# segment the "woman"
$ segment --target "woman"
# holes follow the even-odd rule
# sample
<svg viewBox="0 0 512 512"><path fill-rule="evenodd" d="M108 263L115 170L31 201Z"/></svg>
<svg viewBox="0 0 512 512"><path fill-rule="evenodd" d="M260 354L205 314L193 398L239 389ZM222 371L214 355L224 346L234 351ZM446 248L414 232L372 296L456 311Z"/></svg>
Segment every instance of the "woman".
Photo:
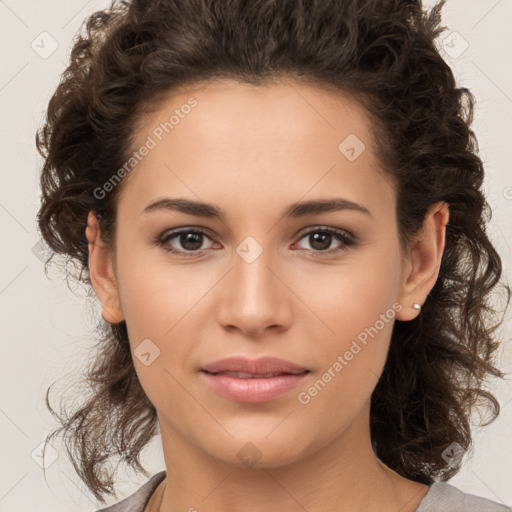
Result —
<svg viewBox="0 0 512 512"><path fill-rule="evenodd" d="M80 264L79 279L94 289L103 311L97 354L86 378L93 393L50 437L63 430L72 432L68 446L76 471L99 500L113 492L113 477L104 466L116 457L140 471L140 451L159 432L166 468L125 500L107 509L152 512L241 510L374 511L509 511L505 505L466 494L444 482L457 472L471 443L470 416L478 404L496 418L500 404L482 387L486 378L504 376L493 361L499 342L491 296L502 274L501 260L485 231L488 207L481 190L484 172L472 129L473 97L467 89L457 87L451 70L436 50L442 2L427 12L418 1L379 0L225 0L136 0L117 3L87 19L87 32L74 43L70 65L49 104L47 120L36 141L45 160L41 180L43 197L38 219L42 235L51 248Z"/></svg>

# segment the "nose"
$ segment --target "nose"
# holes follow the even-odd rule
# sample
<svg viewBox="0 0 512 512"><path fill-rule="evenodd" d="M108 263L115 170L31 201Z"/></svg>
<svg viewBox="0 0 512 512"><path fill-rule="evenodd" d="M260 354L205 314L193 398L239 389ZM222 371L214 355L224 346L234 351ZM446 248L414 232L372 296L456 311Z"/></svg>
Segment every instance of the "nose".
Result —
<svg viewBox="0 0 512 512"><path fill-rule="evenodd" d="M232 331L238 331L248 337L255 338L262 338L270 331L277 332L289 328L292 316L291 299L293 295L285 283L286 279L276 259L271 255L271 251L265 249L252 261L237 252L233 254L233 266L231 270L225 277L220 288L220 305L217 309L217 320L224 329Z"/></svg>

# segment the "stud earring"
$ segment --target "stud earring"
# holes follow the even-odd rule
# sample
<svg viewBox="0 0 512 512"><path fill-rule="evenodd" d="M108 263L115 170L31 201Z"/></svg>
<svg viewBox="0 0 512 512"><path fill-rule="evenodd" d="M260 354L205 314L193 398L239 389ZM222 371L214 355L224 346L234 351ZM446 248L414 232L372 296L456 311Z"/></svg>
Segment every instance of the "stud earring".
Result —
<svg viewBox="0 0 512 512"><path fill-rule="evenodd" d="M421 309L421 305L417 303L414 303L412 307L417 310L420 310Z"/></svg>

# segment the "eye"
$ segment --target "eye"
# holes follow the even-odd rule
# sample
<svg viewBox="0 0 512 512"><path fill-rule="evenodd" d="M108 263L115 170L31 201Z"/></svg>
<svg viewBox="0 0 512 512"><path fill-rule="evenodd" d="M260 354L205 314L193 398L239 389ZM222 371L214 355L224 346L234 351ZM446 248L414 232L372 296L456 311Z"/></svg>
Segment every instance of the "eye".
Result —
<svg viewBox="0 0 512 512"><path fill-rule="evenodd" d="M338 252L347 250L347 247L354 245L356 242L354 238L342 231L327 227L317 227L319 228L312 229L308 231L301 236L300 240L307 239L313 249L313 252L322 256L325 255L331 255ZM331 243L336 240L342 243L341 247L330 249Z"/></svg>
<svg viewBox="0 0 512 512"><path fill-rule="evenodd" d="M210 239L207 233L199 229L186 229L178 231L173 231L158 239L157 242L165 251L177 254L177 255L185 257L195 254L200 254L207 249L202 247L205 237ZM181 245L182 248L174 249L170 243L170 240L177 239L175 243Z"/></svg>
<svg viewBox="0 0 512 512"><path fill-rule="evenodd" d="M205 238L212 240L212 238L204 231L198 228L194 229L189 228L185 229L168 232L154 241L166 251L182 257L191 257L200 255L208 249L203 246ZM348 247L356 244L355 238L343 231L327 227L317 227L302 234L299 241L307 238L312 248L311 252L319 256L330 255L347 250ZM335 240L341 243L341 247L328 249ZM174 247L171 241L176 239ZM218 248L220 244L214 243ZM176 244L182 246L176 248ZM308 249L300 248L303 251Z"/></svg>

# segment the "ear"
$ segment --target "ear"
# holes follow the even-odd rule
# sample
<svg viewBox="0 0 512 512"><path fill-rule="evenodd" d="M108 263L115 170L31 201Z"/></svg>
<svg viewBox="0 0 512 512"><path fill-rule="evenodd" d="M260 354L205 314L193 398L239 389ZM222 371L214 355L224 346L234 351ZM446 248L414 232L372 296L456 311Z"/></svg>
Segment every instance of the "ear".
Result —
<svg viewBox="0 0 512 512"><path fill-rule="evenodd" d="M124 320L124 316L120 304L116 277L115 277L111 251L105 245L101 239L101 233L99 223L94 213L89 211L86 230L86 235L88 242L88 247L89 257L88 261L90 278L94 289L102 305L102 316L105 321L111 323L118 323Z"/></svg>
<svg viewBox="0 0 512 512"><path fill-rule="evenodd" d="M438 277L445 244L446 226L449 220L449 205L445 202L438 202L429 209L425 217L422 229L410 246L406 264L404 268L401 292L398 300L403 307L396 315L397 320L407 321L412 320L419 314L419 310L412 307L414 303L423 305L429 293L433 287Z"/></svg>

